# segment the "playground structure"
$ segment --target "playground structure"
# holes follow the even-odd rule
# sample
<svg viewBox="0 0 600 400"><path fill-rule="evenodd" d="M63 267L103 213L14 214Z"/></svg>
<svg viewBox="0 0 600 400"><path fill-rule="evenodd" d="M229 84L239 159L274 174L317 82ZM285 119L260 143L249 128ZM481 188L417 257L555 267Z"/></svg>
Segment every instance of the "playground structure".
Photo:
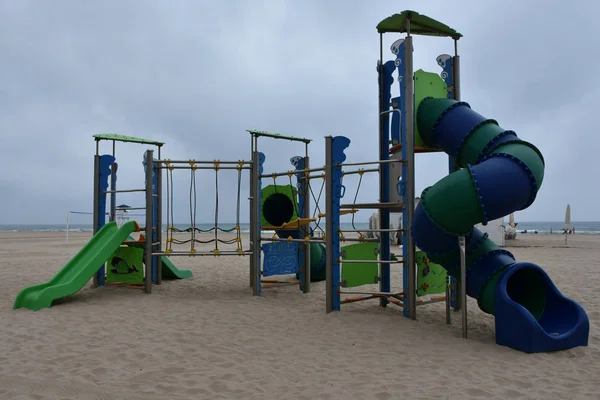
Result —
<svg viewBox="0 0 600 400"><path fill-rule="evenodd" d="M310 167L309 149L310 139L288 136L253 130L248 130L251 136L251 153L253 168L251 173L250 198L250 241L253 254L250 265L250 284L253 289L253 295L261 296L262 288L297 283L301 291L308 293L311 289L311 281L324 279L324 250L323 241L315 238L309 224L317 220L310 212L310 199L314 195L309 178ZM296 142L304 144L304 155L292 157L290 161L295 168L289 171L265 174L263 170L266 159L265 155L259 151L259 138L266 138ZM272 276L294 274L298 280L285 281L262 278ZM262 232L266 230L276 232L271 238L263 237ZM277 185L277 179L287 177L287 185ZM315 215L319 208L320 190L319 198L315 198ZM272 179L272 184L263 187L263 179ZM261 263L261 249L264 254L264 259ZM296 178L296 185L293 184L292 178Z"/></svg>
<svg viewBox="0 0 600 400"><path fill-rule="evenodd" d="M308 152L309 139L288 136L253 130L249 130L251 137L251 160L211 161L185 160L168 160L154 159L150 161L153 168L159 171L167 170L167 237L164 251L153 251L152 256L249 256L250 282L254 295L261 296L262 288L297 284L302 292L309 293L311 280L322 280L324 272L324 247L319 240L310 239L311 233L306 226L317 219L310 216L309 197L312 193L309 184L303 181L309 161ZM258 151L258 139L262 138L300 142L305 145L305 155L292 157L291 162L295 169L280 173L264 174L262 169L266 156ZM206 230L199 229L196 223L195 212L197 201L195 195L195 172L203 169L211 169L215 171L215 206L214 225ZM173 215L173 203L172 172L176 169L191 170L192 194L190 200L191 226L181 229L175 227ZM218 196L219 192L219 170L237 170L237 200L236 221L233 228L224 229L219 224ZM250 211L249 247L245 249L242 242L240 218L242 171L249 171ZM208 251L197 251L195 243L215 243L215 249ZM234 240L223 240L218 237L218 232L235 232L236 236ZM209 240L195 239L195 233L213 233L214 237ZM173 237L174 232L180 233L189 232L191 237L185 240L179 240ZM236 250L222 250L218 248L219 243L236 245ZM191 243L189 250L174 250L173 244L181 245ZM271 278L283 275L295 275L296 279L279 280ZM279 186L276 181L277 177L287 177L288 184ZM277 234L270 238L261 237L264 230L273 231ZM273 183L262 188L262 179L272 179ZM264 253L264 261L260 255ZM297 181L294 186L293 179Z"/></svg>
<svg viewBox="0 0 600 400"><path fill-rule="evenodd" d="M77 293L92 278L94 287L101 287L108 283L120 283L145 288L148 292L153 282L160 283L163 277L167 279L180 279L192 277L191 271L177 269L167 257L153 257L152 252L157 251L161 236L161 211L160 193L161 177L152 166L152 149L145 153L144 165L150 165L145 171L145 187L138 189L116 189L118 167L115 154L117 142L148 144L161 148L164 143L127 136L111 134L94 135L96 143L96 154L94 158L94 182L93 237L50 281L23 289L16 298L14 308L28 308L34 310L51 307L55 301ZM136 221L123 221L119 227L116 220L118 210L116 199L118 193L143 193L145 198L144 207L128 207L127 210L143 210L146 224L141 228ZM112 141L112 154L99 155L100 141ZM136 241L130 234L141 231L145 233ZM110 198L110 208L107 212L107 197Z"/></svg>
<svg viewBox="0 0 600 400"><path fill-rule="evenodd" d="M534 201L543 179L544 159L535 146L518 138L515 132L504 129L494 120L479 115L460 99L460 61L456 45L462 35L446 25L410 10L384 19L377 26L380 36L380 54L383 55L383 34L391 32L407 34L390 47L397 59L384 63L380 56L380 151L382 156L389 139L389 114L398 110L391 120L391 140L401 152L403 164L399 194L403 198L405 235L403 252L408 290L405 312L411 319L416 317L414 262L415 245L425 252L430 260L443 266L453 279L449 289L455 309L462 309L463 337L467 336L466 295L476 298L481 310L495 316L497 343L526 352L535 352L559 350L588 344L589 322L584 310L579 304L563 296L540 267L526 262L517 263L508 251L502 250L473 225L487 222L529 207ZM441 77L420 70L413 73L413 34L448 37L454 41L454 56L442 55L436 59L442 70ZM449 175L423 191L418 205L414 208L414 154L443 150L450 158ZM391 98L390 89L394 67L398 68L401 97ZM384 169L380 182L385 189L388 178ZM387 223L385 209L381 212L382 226ZM396 192L382 190L382 195ZM391 183L398 178L391 176Z"/></svg>
<svg viewBox="0 0 600 400"><path fill-rule="evenodd" d="M417 319L417 305L445 301L447 323L451 323L451 307L462 312L463 337L467 338L466 295L476 298L481 310L496 317L496 342L524 352L554 351L587 344L590 326L582 306L563 296L540 267L527 262L516 262L513 255L499 247L474 226L531 206L542 183L545 164L537 147L518 138L515 132L501 128L497 122L475 113L460 97L460 61L456 45L462 35L446 25L409 10L385 19L376 26L380 34L379 85L379 158L371 162L346 162L345 152L352 141L344 136L325 137L325 167L311 169L308 147L312 140L251 130L251 160L211 161L161 159L162 142L109 134L97 135L94 174L94 236L84 247L50 282L24 289L15 300L15 307L38 309L51 306L53 301L80 291L93 275L93 286L104 286L110 273L142 277L144 291L151 294L152 284L161 284L164 276L189 277L192 273L177 270L167 256L249 256L250 284L254 295L261 295L263 287L297 284L304 293L311 291L311 281L326 279L326 312L339 311L342 304L374 299L384 308L390 303L401 307L406 318ZM157 160L150 149L144 155L145 189L116 190L115 141L157 146ZM413 35L448 37L454 41L454 56L444 54L437 57L442 74L413 70ZM291 159L294 170L264 174L265 155L258 148L260 137L304 143L305 153ZM442 151L449 156L449 175L422 192L419 202L415 202L415 155ZM195 176L198 169L215 171L216 201L214 226L201 230L195 218L196 200ZM237 215L234 228L219 226L218 199L220 170L237 170ZM346 191L342 177L376 172L379 177L379 202L372 203L342 202ZM176 228L173 215L173 170L190 170L190 227ZM133 209L145 210L145 227L131 221L116 226L116 194L126 192L145 193L145 206ZM340 215L357 213L361 209L378 210L379 228L346 230L341 227ZM242 173L249 170L250 235L248 248L243 247L240 224ZM390 212L402 212L402 254L392 254L389 234L399 230L390 226ZM390 47L395 59L383 62L383 34L406 33ZM398 264L403 269L403 289L396 292L391 290L391 266ZM166 175L166 235L162 234L163 196L163 171ZM113 155L99 155L99 141L113 141ZM377 283L379 291L355 291L348 288ZM392 97L393 73L398 72L399 96ZM215 244L213 251L197 250L196 244ZM296 275L296 279L282 281L269 278L280 275ZM219 239L219 232L235 233L234 240ZM105 223L107 194L110 198L109 223ZM129 235L140 230L146 234L136 241ZM236 246L234 250L219 249L220 243ZM189 245L189 250L176 250L172 245ZM320 208L321 194L325 195L325 213ZM442 293L423 302L420 296ZM195 234L212 235L209 240L198 239ZM276 178L288 179L285 185L278 185ZM272 237L263 236L263 231L275 231ZM319 180L318 192L310 185ZM180 234L190 234L190 239L180 239ZM273 184L263 186L263 181L271 179Z"/></svg>

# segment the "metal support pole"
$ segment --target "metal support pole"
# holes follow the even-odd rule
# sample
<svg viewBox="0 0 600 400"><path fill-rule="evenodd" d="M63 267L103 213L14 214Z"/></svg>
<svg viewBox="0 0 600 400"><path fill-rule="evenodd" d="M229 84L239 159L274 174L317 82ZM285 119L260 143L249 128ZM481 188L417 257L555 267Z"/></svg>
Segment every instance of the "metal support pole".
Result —
<svg viewBox="0 0 600 400"><path fill-rule="evenodd" d="M457 44L457 40L455 40L454 43L455 50L455 54L453 58L453 74L454 96L454 100L460 101L461 97L460 84L460 56L458 55Z"/></svg>
<svg viewBox="0 0 600 400"><path fill-rule="evenodd" d="M145 178L146 188L146 209L145 234L146 238L145 243L145 268L144 291L147 293L151 293L152 287L152 262L153 258L152 253L153 223L153 186L152 182L153 174L153 150L147 150L145 154L146 168Z"/></svg>
<svg viewBox="0 0 600 400"><path fill-rule="evenodd" d="M109 221L116 221L116 187L117 173L118 165L116 161L116 142L114 139L112 142L112 156L115 157L115 161L112 166L110 184L111 195L110 196L110 212Z"/></svg>
<svg viewBox="0 0 600 400"><path fill-rule="evenodd" d="M259 185L260 167L260 153L255 150L252 156L251 197L251 201L252 205L251 210L251 221L250 225L251 235L251 249L252 253L251 257L251 281L254 296L260 296L261 292L260 283L260 252L261 246L260 235L261 229L259 215L259 211L260 203L259 199L260 193Z"/></svg>
<svg viewBox="0 0 600 400"><path fill-rule="evenodd" d="M451 276L447 275L445 280L446 286L445 298L446 314L446 324L451 324L451 302L450 281L450 277Z"/></svg>
<svg viewBox="0 0 600 400"><path fill-rule="evenodd" d="M69 211L67 212L67 216L66 223L67 221L66 228L66 240L68 243L69 239L70 221L70 216L71 212Z"/></svg>
<svg viewBox="0 0 600 400"><path fill-rule="evenodd" d="M379 88L379 155L378 159L379 169L379 202L378 206L379 222L379 228L384 229L380 232L379 239L379 258L382 260L390 260L390 237L389 232L385 232L390 226L390 214L389 209L383 204L389 202L389 165L385 163L389 160L389 129L390 114L388 113L390 106L389 100L391 95L390 89L387 85L384 69L382 50L382 37L380 34L380 49ZM391 289L391 280L390 265L384 264L379 267L379 291L388 293ZM382 297L380 300L380 305L385 308L388 302L388 298ZM359 163L346 163L346 165L356 165Z"/></svg>
<svg viewBox="0 0 600 400"><path fill-rule="evenodd" d="M416 275L415 246L411 232L412 228L412 222L415 206L415 174L414 131L414 83L413 60L413 49L412 36L410 36L410 23L408 20L407 24L408 30L408 34L404 41L405 51L405 71L404 75L405 79L405 104L406 114L405 118L406 124L406 165L405 188L407 200L406 209L408 224L403 228L407 231L406 242L402 245L407 246L407 254L406 266L408 269L408 317L412 319L416 319Z"/></svg>
<svg viewBox="0 0 600 400"><path fill-rule="evenodd" d="M453 96L454 100L460 101L461 97L460 82L460 58L457 51L457 40L454 40L454 55L452 62ZM461 310L463 306L463 297L461 294L463 291L463 281L456 278L452 279L453 287L455 311ZM456 166L452 157L450 159L450 164L449 168L451 173L456 170Z"/></svg>
<svg viewBox="0 0 600 400"><path fill-rule="evenodd" d="M158 168L154 168L156 176L156 187L155 191L157 196L154 200L156 201L156 241L159 244L153 248L153 253L160 252L162 248L162 179L162 169ZM162 284L162 257L157 257L156 260L157 269L156 274L156 284L158 285ZM160 158L160 146L158 150Z"/></svg>
<svg viewBox="0 0 600 400"><path fill-rule="evenodd" d="M466 284L466 251L465 236L459 237L460 259L460 280L462 284L460 286L460 297L462 304L461 313L462 311L462 334L463 338L467 339L467 319Z"/></svg>
<svg viewBox="0 0 600 400"><path fill-rule="evenodd" d="M100 192L99 187L100 181L99 183L100 175L99 177L100 162L100 158L97 148L97 152L94 158L94 178L93 182L94 186L93 191L93 233L94 235L98 232L99 228L99 196ZM96 272L93 277L92 287L98 287L99 283L98 279L98 275ZM98 149L98 141L97 144Z"/></svg>
<svg viewBox="0 0 600 400"><path fill-rule="evenodd" d="M254 180L255 173L253 169L259 167L253 162L250 169L249 184L249 211L250 227L249 234L250 248L253 248L254 239L253 216L254 198L253 200L254 192L254 187L256 183ZM249 261L249 286L254 288L253 271L254 271L253 266L254 258L250 256ZM254 135L250 135L251 150L250 155L250 159L253 160L254 158Z"/></svg>
<svg viewBox="0 0 600 400"><path fill-rule="evenodd" d="M326 179L325 186L326 212L326 238L325 242L326 248L326 313L334 311L334 288L338 285L334 280L334 275L333 271L334 265L333 236L336 234L333 230L333 211L333 164L332 153L333 137L326 137L325 156L326 163L325 170ZM338 268L337 264L335 267Z"/></svg>
<svg viewBox="0 0 600 400"><path fill-rule="evenodd" d="M304 254L304 288L303 293L309 293L311 289L311 270L310 266L311 254L311 244L306 242L303 246ZM307 219L311 217L310 204L310 181L305 180L302 186L304 190L303 201L303 217ZM310 167L310 160L308 154L308 144L306 144L306 149L303 168L308 170ZM308 233L310 233L310 225L308 225Z"/></svg>

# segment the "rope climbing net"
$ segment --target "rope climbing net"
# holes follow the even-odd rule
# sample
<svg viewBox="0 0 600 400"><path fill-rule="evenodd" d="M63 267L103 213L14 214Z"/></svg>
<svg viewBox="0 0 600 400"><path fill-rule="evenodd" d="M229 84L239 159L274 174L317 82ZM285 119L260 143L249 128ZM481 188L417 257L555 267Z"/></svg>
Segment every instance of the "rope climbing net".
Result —
<svg viewBox="0 0 600 400"><path fill-rule="evenodd" d="M365 172L364 168L360 168L354 172L359 175L359 179L353 199L351 208L346 210L340 210L340 214L348 213L351 214L351 224L353 233L358 234L358 239L360 242L364 242L366 238L363 232L359 231L355 223L355 218L357 211L359 210L355 208L360 191L363 178ZM346 241L345 240L344 231L338 228L338 233L342 242ZM343 190L345 193L345 188L343 185Z"/></svg>
<svg viewBox="0 0 600 400"><path fill-rule="evenodd" d="M166 246L165 254L174 254L173 245L184 245L189 244L189 255L214 256L235 254L240 255L246 255L243 246L240 223L241 197L241 190L243 170L249 169L250 162L241 160L235 162L215 160L210 162L203 162L192 160L187 161L185 166L177 165L172 161L166 159L163 163L166 170L166 213L167 217ZM213 226L206 228L200 228L197 219L198 204L196 178L197 170L214 169L215 195L215 204ZM219 188L220 174L221 170L237 170L236 218L234 226L229 229L219 225ZM173 169L190 169L189 194L189 226L184 228L175 226L174 188ZM206 244L214 243L214 248L208 252L198 251L196 244ZM235 238L223 239L221 233L235 233ZM189 233L189 238L183 239L176 237L175 233ZM235 250L225 250L218 245L235 245Z"/></svg>
<svg viewBox="0 0 600 400"><path fill-rule="evenodd" d="M306 171L301 178L298 185L293 185L292 176L295 174L294 171L288 171L288 175L289 185L296 188L303 187L302 193L306 198L309 194L314 202L315 208L312 213L307 222L315 222L314 230L318 230L324 234L325 233L324 229L320 226L321 217L325 214L321 213L320 202L325 185L325 173L318 176L311 176L310 172ZM294 212L298 217L299 222L304 214L304 208L308 202L304 202L299 205L295 194L292 198ZM308 223L304 224L298 223L298 227L305 238L308 239L311 235L311 229ZM322 177L322 182L320 186L318 197L314 194L311 182L314 178ZM274 174L272 175L273 185L277 188L276 181L277 176ZM277 194L277 189L274 190Z"/></svg>

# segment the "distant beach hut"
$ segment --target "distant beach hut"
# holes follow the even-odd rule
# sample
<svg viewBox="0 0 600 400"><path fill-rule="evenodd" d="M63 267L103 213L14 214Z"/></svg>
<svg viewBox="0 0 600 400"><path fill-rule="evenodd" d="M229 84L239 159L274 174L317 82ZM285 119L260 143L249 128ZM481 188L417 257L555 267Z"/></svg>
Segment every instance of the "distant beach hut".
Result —
<svg viewBox="0 0 600 400"><path fill-rule="evenodd" d="M516 239L517 232L516 229L517 224L515 222L514 212L509 215L509 220L508 225L505 229L505 236L504 234L505 239L510 240Z"/></svg>
<svg viewBox="0 0 600 400"><path fill-rule="evenodd" d="M127 214L131 208L132 207L126 204L122 204L115 207L115 221L119 227L123 225L126 222L130 220L130 216L128 215Z"/></svg>

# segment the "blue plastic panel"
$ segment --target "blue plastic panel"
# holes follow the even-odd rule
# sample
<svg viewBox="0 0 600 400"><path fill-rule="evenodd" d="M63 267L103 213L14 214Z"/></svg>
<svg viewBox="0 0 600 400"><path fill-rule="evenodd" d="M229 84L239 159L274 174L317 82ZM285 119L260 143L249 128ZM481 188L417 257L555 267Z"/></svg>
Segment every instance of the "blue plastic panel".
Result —
<svg viewBox="0 0 600 400"><path fill-rule="evenodd" d="M262 245L264 254L263 269L263 276L281 275L296 274L298 271L298 243L296 242L289 243L285 242L266 243Z"/></svg>

